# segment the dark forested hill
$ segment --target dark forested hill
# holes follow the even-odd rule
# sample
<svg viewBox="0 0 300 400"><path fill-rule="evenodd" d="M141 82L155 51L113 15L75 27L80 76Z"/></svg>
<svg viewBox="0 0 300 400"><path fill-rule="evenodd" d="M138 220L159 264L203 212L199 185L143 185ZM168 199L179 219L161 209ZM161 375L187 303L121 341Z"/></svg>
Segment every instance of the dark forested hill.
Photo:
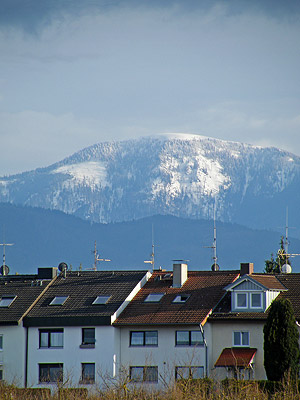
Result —
<svg viewBox="0 0 300 400"><path fill-rule="evenodd" d="M92 267L94 243L97 240L97 247L100 255L113 261L98 264L98 269L144 269L150 266L143 261L150 259L152 239L152 223L154 230L155 252L155 267L161 266L167 269L172 268L172 259L186 259L191 269L209 269L212 264L212 249L204 248L213 244L213 222L206 220L192 220L168 216L155 216L127 222L106 224L92 224L79 218L65 214L59 211L51 211L39 208L17 206L6 203L0 203L0 241L15 244L6 248L6 264L10 266L11 273L35 273L37 266L56 266L63 261L72 265L73 269L78 269L81 263L83 269ZM271 252L275 252L279 248L280 233L270 231L254 230L235 224L217 222L217 243L218 263L222 269L230 269L239 267L240 262L255 262L255 271L262 271L264 267L264 260L269 257ZM291 238L290 251L299 253L300 241L295 239ZM300 272L300 257L293 259L294 272Z"/></svg>

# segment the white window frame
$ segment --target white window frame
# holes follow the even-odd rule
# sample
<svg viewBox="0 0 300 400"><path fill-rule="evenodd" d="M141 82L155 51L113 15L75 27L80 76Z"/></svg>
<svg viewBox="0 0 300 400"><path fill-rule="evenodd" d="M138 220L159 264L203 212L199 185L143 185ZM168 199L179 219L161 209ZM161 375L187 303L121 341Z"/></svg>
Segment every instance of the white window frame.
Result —
<svg viewBox="0 0 300 400"><path fill-rule="evenodd" d="M240 330L242 331L233 331L232 335L232 339L233 347L250 347L250 332L245 330ZM244 344L242 343L242 339L243 333L247 333L248 335L248 344ZM240 344L236 344L234 338L235 340L235 333L239 333L240 340Z"/></svg>
<svg viewBox="0 0 300 400"><path fill-rule="evenodd" d="M242 309L244 310L248 308L248 293L244 291L242 292L237 291L233 293L235 293L235 308L238 309ZM241 294L246 296L246 306L244 307L238 305L238 295L242 295Z"/></svg>
<svg viewBox="0 0 300 400"><path fill-rule="evenodd" d="M250 308L253 309L262 309L263 305L263 301L262 292L251 292L249 293L250 299ZM253 294L260 295L260 306L253 306L252 301L252 296Z"/></svg>

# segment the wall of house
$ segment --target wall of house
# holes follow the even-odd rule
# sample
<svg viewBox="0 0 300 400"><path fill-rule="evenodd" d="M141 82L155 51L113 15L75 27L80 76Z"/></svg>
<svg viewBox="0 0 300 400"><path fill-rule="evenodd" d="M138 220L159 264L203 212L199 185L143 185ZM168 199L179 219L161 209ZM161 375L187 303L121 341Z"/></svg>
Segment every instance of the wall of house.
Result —
<svg viewBox="0 0 300 400"><path fill-rule="evenodd" d="M24 377L25 355L25 344L26 330L20 325L16 326L0 326L0 335L2 335L3 341L3 346L1 351L0 349L0 368L2 369L3 379L8 383L12 383L20 386L24 386Z"/></svg>
<svg viewBox="0 0 300 400"><path fill-rule="evenodd" d="M209 369L211 378L222 379L226 378L228 376L225 368L215 368L214 366L223 349L233 347L233 331L249 331L250 337L250 345L249 347L258 349L254 358L254 371L253 378L258 380L262 379L266 379L266 376L263 364L263 331L264 321L232 321L218 321L208 322L211 327L212 343L210 357Z"/></svg>
<svg viewBox="0 0 300 400"><path fill-rule="evenodd" d="M114 368L114 359L118 359L118 353L115 357L115 345L120 341L116 338L119 333L111 326L101 326L95 327L95 336L96 342L94 348L80 348L82 340L82 327L62 327L64 330L64 341L63 348L39 348L39 329L51 329L49 328L29 328L28 339L28 386L33 387L48 387L52 384L39 384L39 363L63 363L64 381L64 386L85 386L90 388L94 385L88 385L80 384L81 376L81 363L95 363L95 385L100 387L103 383L103 380L112 379Z"/></svg>
<svg viewBox="0 0 300 400"><path fill-rule="evenodd" d="M205 371L205 345L195 346L175 346L175 332L178 330L199 330L199 325L191 325L189 326L164 327L158 326L152 326L124 327L120 328L120 362L119 366L128 374L130 366L158 366L158 385L162 386L174 381L175 377L175 366L203 366ZM149 331L152 330L158 330L158 346L149 347L147 346L130 346L130 331Z"/></svg>

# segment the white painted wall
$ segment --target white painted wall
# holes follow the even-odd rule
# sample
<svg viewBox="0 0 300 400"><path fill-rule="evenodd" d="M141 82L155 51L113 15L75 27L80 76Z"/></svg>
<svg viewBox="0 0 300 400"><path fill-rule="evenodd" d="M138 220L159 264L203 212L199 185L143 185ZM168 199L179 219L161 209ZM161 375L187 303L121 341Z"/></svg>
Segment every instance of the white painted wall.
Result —
<svg viewBox="0 0 300 400"><path fill-rule="evenodd" d="M0 326L0 335L3 335L3 349L0 353L0 364L3 370L3 379L8 383L12 383L18 386L23 386L25 380L24 376L25 356L25 340L26 330L20 325L15 326Z"/></svg>
<svg viewBox="0 0 300 400"><path fill-rule="evenodd" d="M128 373L130 366L158 366L159 384L161 386L165 383L173 382L175 377L175 366L203 366L205 370L205 346L175 346L175 334L176 330L199 330L199 325L192 325L190 326L162 327L158 326L148 327L124 327L120 328L120 356L118 366ZM158 347L130 347L130 331L140 331L158 330ZM152 383L150 385L156 385Z"/></svg>
<svg viewBox="0 0 300 400"><path fill-rule="evenodd" d="M82 337L82 327L64 327L64 344L63 348L39 348L39 332L39 328L29 328L29 333L28 337L29 341L28 368L28 387L49 387L49 384L39 384L39 363L63 363L64 377L64 385L76 387L81 386L91 387L94 385L80 385L81 373L81 363L95 363L96 386L101 386L103 382L102 378L112 378L113 374L113 363L116 340L117 333L115 328L110 326L95 327L95 340L96 338L95 348L80 348ZM40 329L51 329L42 327Z"/></svg>

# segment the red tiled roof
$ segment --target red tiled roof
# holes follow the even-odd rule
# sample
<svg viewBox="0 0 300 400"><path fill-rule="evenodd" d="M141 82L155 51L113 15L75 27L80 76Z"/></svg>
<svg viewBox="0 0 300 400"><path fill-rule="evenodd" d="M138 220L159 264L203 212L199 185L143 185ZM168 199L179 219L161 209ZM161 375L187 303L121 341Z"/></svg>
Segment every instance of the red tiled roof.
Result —
<svg viewBox="0 0 300 400"><path fill-rule="evenodd" d="M137 325L149 324L153 325L166 324L198 324L204 321L211 311L225 294L224 287L235 280L239 276L239 271L220 271L216 272L208 271L189 271L187 280L181 288L176 288L172 287L172 273L155 271L150 279L129 304L116 321L115 325ZM160 301L156 303L143 302L150 293L165 293ZM190 295L187 301L183 303L173 303L174 298L180 294L185 294Z"/></svg>
<svg viewBox="0 0 300 400"><path fill-rule="evenodd" d="M256 353L257 349L255 348L224 348L218 359L215 364L215 367L241 367L248 368Z"/></svg>
<svg viewBox="0 0 300 400"><path fill-rule="evenodd" d="M251 274L250 277L259 283L264 286L268 289L275 290L287 290L287 288L277 279L276 275L258 274Z"/></svg>

